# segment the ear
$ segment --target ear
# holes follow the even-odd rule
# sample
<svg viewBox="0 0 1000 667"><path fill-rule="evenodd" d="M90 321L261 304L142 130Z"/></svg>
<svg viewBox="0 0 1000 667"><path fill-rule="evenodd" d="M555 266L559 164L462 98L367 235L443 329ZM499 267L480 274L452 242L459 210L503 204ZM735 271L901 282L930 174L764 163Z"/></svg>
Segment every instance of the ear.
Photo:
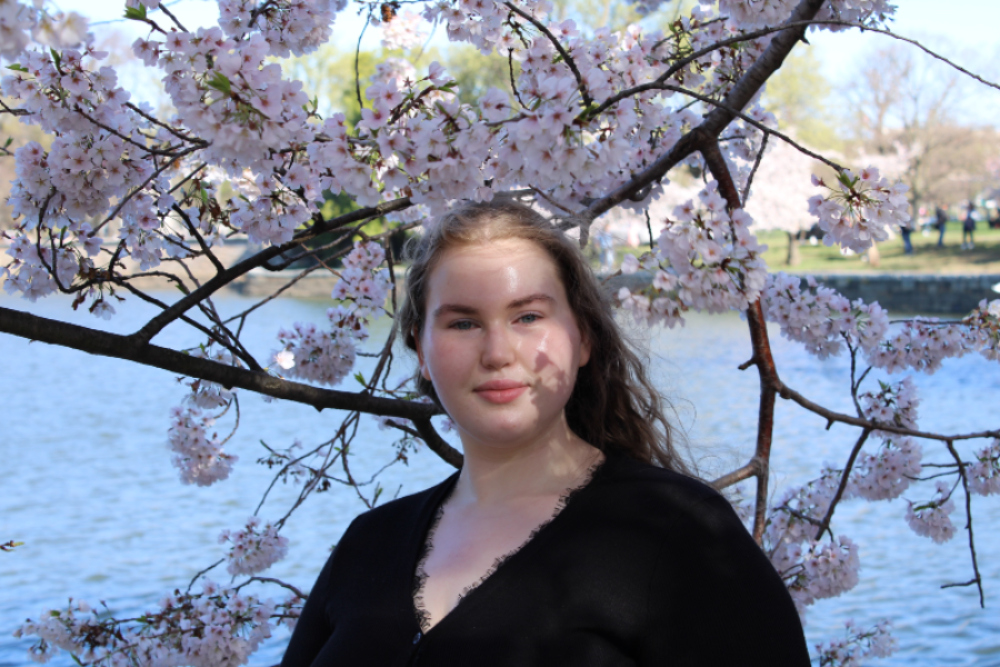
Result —
<svg viewBox="0 0 1000 667"><path fill-rule="evenodd" d="M419 329L414 327L411 335L412 335L420 369L421 376L430 382L429 372L426 365L422 347L422 343Z"/></svg>

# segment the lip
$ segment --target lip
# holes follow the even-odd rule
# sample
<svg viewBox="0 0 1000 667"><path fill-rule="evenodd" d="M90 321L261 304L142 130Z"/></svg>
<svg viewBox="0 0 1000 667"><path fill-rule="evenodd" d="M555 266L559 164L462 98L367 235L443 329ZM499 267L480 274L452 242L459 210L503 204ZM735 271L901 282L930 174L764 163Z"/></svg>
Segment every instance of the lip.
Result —
<svg viewBox="0 0 1000 667"><path fill-rule="evenodd" d="M489 402L496 404L503 404L508 403L514 400L524 393L529 387L523 382L504 379L498 379L485 382L475 387L474 392L481 397Z"/></svg>

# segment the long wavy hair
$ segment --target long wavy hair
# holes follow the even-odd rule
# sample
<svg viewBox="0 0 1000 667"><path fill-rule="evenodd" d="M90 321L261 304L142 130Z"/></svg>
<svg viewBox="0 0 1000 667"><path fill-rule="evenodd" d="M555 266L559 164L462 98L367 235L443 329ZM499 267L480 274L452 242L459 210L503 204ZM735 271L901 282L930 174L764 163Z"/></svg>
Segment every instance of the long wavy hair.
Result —
<svg viewBox="0 0 1000 667"><path fill-rule="evenodd" d="M397 316L400 331L404 333L406 344L412 351L425 323L428 281L442 253L453 247L515 239L531 241L546 251L556 265L581 334L591 345L590 360L578 372L576 383L565 409L568 424L572 431L588 443L604 451L616 449L638 460L689 474L689 470L675 448L674 430L664 413L664 400L649 380L639 358L623 335L614 319L609 298L598 282L578 246L530 207L498 196L491 203L466 203L457 206L441 217L419 238L412 239L405 253L411 264L407 275L405 300ZM417 372L416 379L418 390L441 406L432 384Z"/></svg>

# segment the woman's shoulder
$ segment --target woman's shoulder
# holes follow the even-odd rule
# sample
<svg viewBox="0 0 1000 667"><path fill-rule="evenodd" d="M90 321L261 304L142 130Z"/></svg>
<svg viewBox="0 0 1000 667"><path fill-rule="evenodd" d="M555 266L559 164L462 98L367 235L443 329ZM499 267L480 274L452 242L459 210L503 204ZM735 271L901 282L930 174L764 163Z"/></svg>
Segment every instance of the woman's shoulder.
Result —
<svg viewBox="0 0 1000 667"><path fill-rule="evenodd" d="M658 497L666 501L682 505L699 504L707 500L721 498L719 492L699 479L683 473L636 460L624 454L615 453L609 456L605 466L604 483L613 492L629 495Z"/></svg>
<svg viewBox="0 0 1000 667"><path fill-rule="evenodd" d="M624 511L641 511L641 515L656 523L673 523L679 520L693 520L697 522L713 522L720 519L739 521L730 503L716 490L704 482L686 474L639 461L622 454L610 455L600 479L599 490L601 502Z"/></svg>

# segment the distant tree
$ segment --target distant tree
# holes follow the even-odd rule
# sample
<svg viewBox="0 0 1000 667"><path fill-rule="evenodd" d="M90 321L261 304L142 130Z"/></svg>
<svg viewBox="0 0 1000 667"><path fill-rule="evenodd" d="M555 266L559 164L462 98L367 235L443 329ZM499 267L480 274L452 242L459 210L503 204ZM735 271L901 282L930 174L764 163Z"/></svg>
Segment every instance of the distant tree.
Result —
<svg viewBox="0 0 1000 667"><path fill-rule="evenodd" d="M834 106L832 98L833 88L822 72L821 64L811 46L804 46L791 53L779 71L769 80L762 100L763 106L775 115L779 125L790 129L805 144L821 150L839 150L843 148L843 139L838 133L837 120L831 110Z"/></svg>
<svg viewBox="0 0 1000 667"><path fill-rule="evenodd" d="M961 107L965 99L964 82L954 70L938 66L928 57L895 42L873 50L861 60L864 64L845 92L851 114L845 119L851 134L852 149L858 153L887 156L892 160L902 159L904 163L897 177L909 187L908 196L913 213L928 203L952 205L979 195L991 182L989 162L1000 146L1000 138L994 128L976 126L964 120Z"/></svg>

